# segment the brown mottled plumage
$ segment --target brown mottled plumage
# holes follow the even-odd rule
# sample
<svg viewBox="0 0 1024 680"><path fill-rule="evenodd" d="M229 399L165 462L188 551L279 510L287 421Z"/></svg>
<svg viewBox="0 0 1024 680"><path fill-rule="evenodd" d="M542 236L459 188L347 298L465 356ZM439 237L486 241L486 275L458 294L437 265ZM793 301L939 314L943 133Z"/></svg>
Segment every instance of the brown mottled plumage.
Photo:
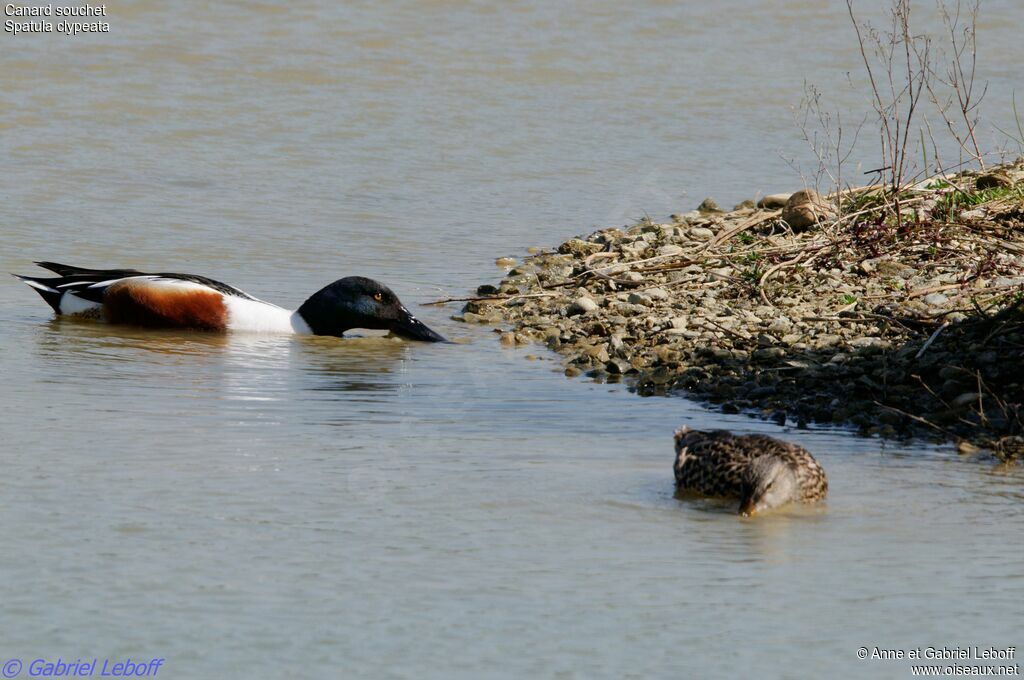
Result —
<svg viewBox="0 0 1024 680"><path fill-rule="evenodd" d="M676 458L674 468L677 489L694 491L709 496L740 498L740 514L747 515L791 502L812 503L826 497L828 484L824 470L807 450L799 446L763 435L735 436L725 430L697 431L684 427L675 433Z"/></svg>

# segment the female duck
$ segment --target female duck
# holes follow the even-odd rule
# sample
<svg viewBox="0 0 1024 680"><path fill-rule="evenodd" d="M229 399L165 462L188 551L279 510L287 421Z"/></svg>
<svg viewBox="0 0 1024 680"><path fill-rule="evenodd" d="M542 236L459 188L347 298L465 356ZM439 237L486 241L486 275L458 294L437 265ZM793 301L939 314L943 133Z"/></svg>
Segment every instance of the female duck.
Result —
<svg viewBox="0 0 1024 680"><path fill-rule="evenodd" d="M349 329L382 329L412 340L435 342L445 339L412 315L389 288L371 279L360 277L346 277L328 285L310 297L294 312L260 300L236 288L203 276L167 273L149 274L130 269L96 270L38 261L39 266L59 274L51 278L16 276L37 291L58 315L74 315L92 317L112 323L125 323L149 327L206 330L327 335L342 337Z"/></svg>
<svg viewBox="0 0 1024 680"><path fill-rule="evenodd" d="M828 483L824 470L807 450L799 446L763 435L734 436L727 431L697 431L684 427L675 433L676 458L674 468L677 489L695 491L704 495L740 498L740 515L747 516L792 502L813 503L827 496Z"/></svg>

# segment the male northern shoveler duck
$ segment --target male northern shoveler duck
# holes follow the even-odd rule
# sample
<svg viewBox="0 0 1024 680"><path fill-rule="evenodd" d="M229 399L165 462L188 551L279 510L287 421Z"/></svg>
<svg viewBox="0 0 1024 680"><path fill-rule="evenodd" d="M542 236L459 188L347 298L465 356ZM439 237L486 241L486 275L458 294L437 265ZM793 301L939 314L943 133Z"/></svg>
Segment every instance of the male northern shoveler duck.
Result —
<svg viewBox="0 0 1024 680"><path fill-rule="evenodd" d="M763 435L735 436L725 430L697 431L684 427L674 433L676 455L674 469L677 489L694 491L709 496L740 498L739 514L747 516L791 502L814 503L827 495L828 483L824 470L807 450L799 446Z"/></svg>
<svg viewBox="0 0 1024 680"><path fill-rule="evenodd" d="M58 315L79 315L116 323L125 323L149 327L223 331L310 334L342 337L345 332L355 328L388 330L397 335L414 340L437 342L445 339L412 315L389 288L374 280L362 277L346 277L331 283L310 297L294 312L260 300L236 288L203 276L169 273L146 273L131 269L96 270L48 262L36 262L39 266L56 273L59 277L47 278L14 275L36 290Z"/></svg>

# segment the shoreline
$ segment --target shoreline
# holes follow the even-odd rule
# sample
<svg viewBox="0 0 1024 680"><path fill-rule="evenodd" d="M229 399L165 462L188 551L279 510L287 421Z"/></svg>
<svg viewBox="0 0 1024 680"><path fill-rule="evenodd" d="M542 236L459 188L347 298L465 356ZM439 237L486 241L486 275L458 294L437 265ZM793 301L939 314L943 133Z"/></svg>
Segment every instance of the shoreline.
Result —
<svg viewBox="0 0 1024 680"><path fill-rule="evenodd" d="M896 210L875 186L823 198L808 190L749 201L723 212L709 198L699 209L659 223L648 219L620 228L605 228L531 255L510 268L498 286L480 285L477 297L439 302L467 302L457 320L504 326L496 329L504 345L544 344L562 355L565 374L606 382L626 381L639 395L684 395L731 413L743 412L802 427L812 423L854 426L860 434L897 438L923 437L956 442L962 454L986 449L1004 461L1024 455L1024 202L1024 158L1013 163L920 182L902 193Z"/></svg>

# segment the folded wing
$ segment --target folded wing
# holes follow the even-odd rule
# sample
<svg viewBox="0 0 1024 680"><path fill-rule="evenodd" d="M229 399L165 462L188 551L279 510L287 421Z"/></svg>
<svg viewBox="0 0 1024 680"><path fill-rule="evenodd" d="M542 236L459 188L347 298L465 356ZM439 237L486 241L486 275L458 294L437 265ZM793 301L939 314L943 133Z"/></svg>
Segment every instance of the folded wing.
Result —
<svg viewBox="0 0 1024 680"><path fill-rule="evenodd" d="M183 328L207 330L225 330L229 314L226 298L257 302L255 298L235 288L202 276L183 274L149 274L130 269L95 270L50 262L39 262L38 265L60 275L52 278L20 276L16 277L37 291L58 315L81 315L99 317L110 322L162 328Z"/></svg>

